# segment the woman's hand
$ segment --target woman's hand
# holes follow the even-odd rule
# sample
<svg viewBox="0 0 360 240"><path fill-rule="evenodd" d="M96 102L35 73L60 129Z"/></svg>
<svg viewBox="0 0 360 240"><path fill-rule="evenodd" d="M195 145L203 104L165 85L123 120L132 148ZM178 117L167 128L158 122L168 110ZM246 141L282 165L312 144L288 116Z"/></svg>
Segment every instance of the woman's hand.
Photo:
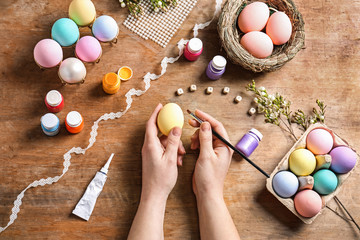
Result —
<svg viewBox="0 0 360 240"><path fill-rule="evenodd" d="M162 107L160 103L155 109L146 125L146 131L144 143L142 150L142 198L148 198L154 196L159 197L166 200L171 191L175 185L178 174L177 164L182 166L182 160L185 153L185 150L180 139L183 130L177 126L170 131L169 136L164 136L158 137L157 118L158 114Z"/></svg>
<svg viewBox="0 0 360 240"><path fill-rule="evenodd" d="M219 133L225 139L229 140L227 133L221 122L220 122L208 114L196 109L195 115L204 121L191 138L191 149L196 149L200 148L200 153L195 168L193 179L193 190L198 199L209 194L213 196L223 197L223 188L224 182L231 160L233 152L227 145L212 135L212 129ZM189 119L189 124L194 127L199 127L199 123L192 119Z"/></svg>

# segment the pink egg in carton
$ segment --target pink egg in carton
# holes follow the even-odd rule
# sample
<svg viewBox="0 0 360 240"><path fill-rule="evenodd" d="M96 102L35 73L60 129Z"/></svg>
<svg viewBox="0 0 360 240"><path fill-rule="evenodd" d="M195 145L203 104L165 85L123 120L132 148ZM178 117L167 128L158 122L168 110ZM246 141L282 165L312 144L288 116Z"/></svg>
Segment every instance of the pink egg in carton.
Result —
<svg viewBox="0 0 360 240"><path fill-rule="evenodd" d="M283 204L294 214L299 218L306 224L311 224L324 210L328 202L334 198L338 194L346 180L352 173L355 169L359 161L359 154L356 154L356 162L354 167L348 172L343 174L335 173L338 179L338 183L337 187L335 191L327 195L320 195L322 200L322 207L320 211L314 216L309 218L301 216L297 211L294 204L294 196L290 198L283 198L277 195L273 187L273 179L276 174L280 171L284 171L285 170L290 171L289 164L289 158L292 152L297 149L302 149L306 148L306 139L308 135L312 130L317 129L324 129L330 132L334 140L334 144L332 149L341 146L346 146L350 148L355 152L356 152L348 143L336 134L324 124L317 123L310 126L299 139L291 148L285 155L270 175L266 182L266 186L269 192L270 192ZM331 158L330 154L324 155Z"/></svg>

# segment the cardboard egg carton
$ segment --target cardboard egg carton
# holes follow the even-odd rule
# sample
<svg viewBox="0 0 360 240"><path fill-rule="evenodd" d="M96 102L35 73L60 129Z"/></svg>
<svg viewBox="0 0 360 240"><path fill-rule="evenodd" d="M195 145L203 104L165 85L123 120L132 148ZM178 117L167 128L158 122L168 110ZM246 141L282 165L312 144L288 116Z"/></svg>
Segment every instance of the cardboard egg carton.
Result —
<svg viewBox="0 0 360 240"><path fill-rule="evenodd" d="M335 191L329 195L321 196L323 204L323 206L321 210L318 214L313 217L309 218L304 217L298 214L295 208L293 198L283 198L277 195L274 190L272 186L272 181L275 174L280 171L285 170L289 170L289 166L288 161L290 154L295 150L301 148L306 148L306 138L309 132L317 128L321 128L329 130L332 135L334 139L334 147L341 146L347 146L356 152L348 143L337 135L330 129L323 124L317 123L310 126L299 139L290 149L285 155L279 163L266 181L266 186L269 192L270 192L294 214L299 218L306 224L310 224L323 212L326 207L326 205L332 198L338 194L347 178L348 178L355 169L359 162L359 154L357 154L357 160L355 165L353 169L349 172L345 174L336 174L339 180L338 185Z"/></svg>

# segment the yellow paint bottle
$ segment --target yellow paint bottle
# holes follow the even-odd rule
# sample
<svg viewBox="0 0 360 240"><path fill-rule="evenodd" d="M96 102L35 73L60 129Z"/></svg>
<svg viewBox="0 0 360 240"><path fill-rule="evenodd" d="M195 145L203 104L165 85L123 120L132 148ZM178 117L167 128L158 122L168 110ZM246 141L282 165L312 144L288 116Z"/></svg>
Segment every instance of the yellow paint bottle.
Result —
<svg viewBox="0 0 360 240"><path fill-rule="evenodd" d="M111 72L106 74L105 75L102 80L102 82L103 90L108 94L114 94L119 91L121 82L119 76L115 73Z"/></svg>

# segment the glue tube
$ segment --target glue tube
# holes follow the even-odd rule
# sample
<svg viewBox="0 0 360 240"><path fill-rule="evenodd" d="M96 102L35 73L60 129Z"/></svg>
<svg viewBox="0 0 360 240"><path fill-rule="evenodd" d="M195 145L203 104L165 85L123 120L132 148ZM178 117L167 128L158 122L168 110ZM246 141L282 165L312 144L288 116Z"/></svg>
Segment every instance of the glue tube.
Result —
<svg viewBox="0 0 360 240"><path fill-rule="evenodd" d="M72 213L85 220L88 221L90 217L95 206L96 201L102 190L105 183L107 179L107 175L109 166L114 155L114 153L112 153L106 164L101 169L99 172L97 172L95 176L88 186L84 194L76 206Z"/></svg>

